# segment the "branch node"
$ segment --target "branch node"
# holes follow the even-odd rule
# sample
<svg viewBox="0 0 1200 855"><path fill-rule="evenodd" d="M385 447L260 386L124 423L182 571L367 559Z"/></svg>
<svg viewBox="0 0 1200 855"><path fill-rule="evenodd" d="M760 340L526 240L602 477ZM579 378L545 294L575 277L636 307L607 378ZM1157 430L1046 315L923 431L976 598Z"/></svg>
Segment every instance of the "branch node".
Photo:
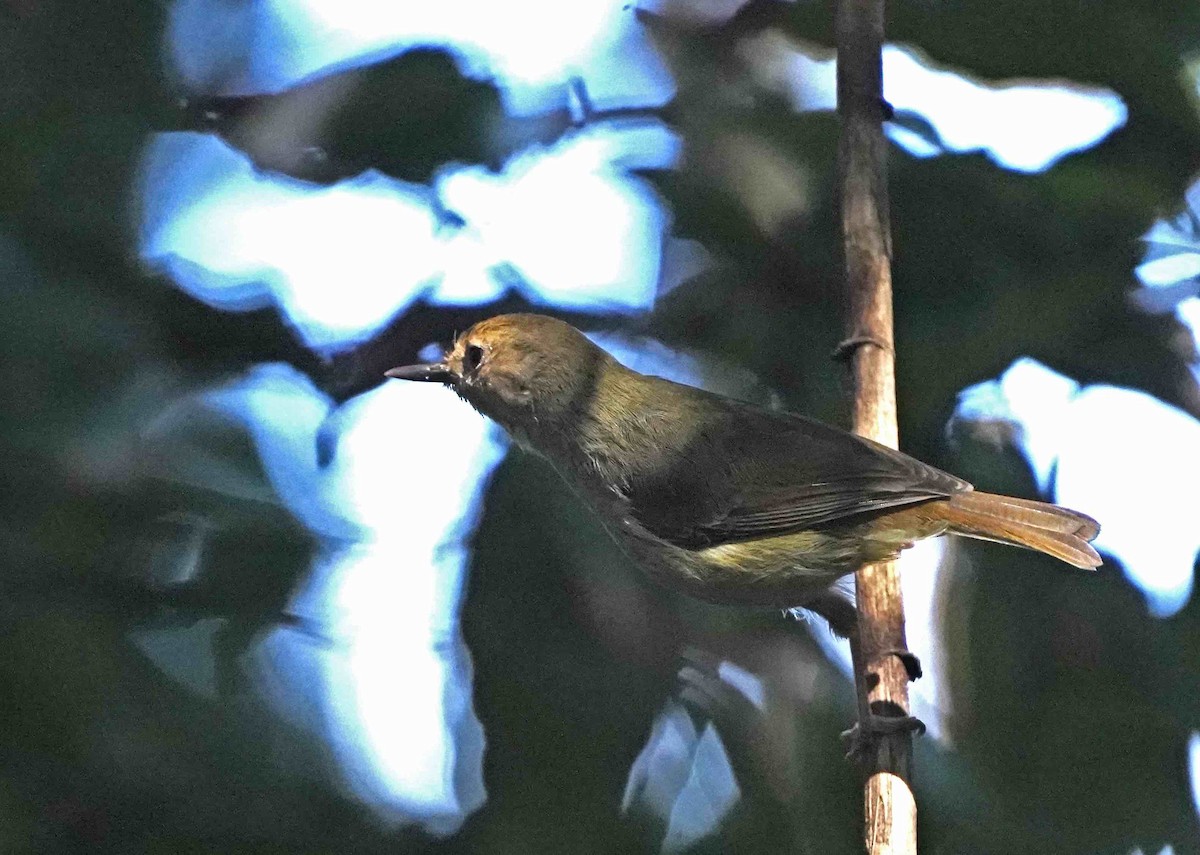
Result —
<svg viewBox="0 0 1200 855"><path fill-rule="evenodd" d="M909 650L902 648L893 648L881 652L879 656L870 665L874 665L889 657L896 657L902 664L910 682L914 682L923 676L923 670L919 658Z"/></svg>
<svg viewBox="0 0 1200 855"><path fill-rule="evenodd" d="M870 335L857 335L848 338L838 343L831 353L831 358L837 361L848 362L859 348L866 346L873 346L889 354L892 350L890 345L878 338Z"/></svg>

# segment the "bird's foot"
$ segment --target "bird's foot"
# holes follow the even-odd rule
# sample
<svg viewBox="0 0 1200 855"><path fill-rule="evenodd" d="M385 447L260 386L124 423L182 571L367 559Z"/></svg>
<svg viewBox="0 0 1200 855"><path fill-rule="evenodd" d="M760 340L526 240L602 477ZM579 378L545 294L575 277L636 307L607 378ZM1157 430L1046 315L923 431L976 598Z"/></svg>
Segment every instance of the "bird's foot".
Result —
<svg viewBox="0 0 1200 855"><path fill-rule="evenodd" d="M842 741L847 750L846 758L862 765L871 755L879 739L886 735L906 732L920 735L925 733L927 727L920 719L907 715L898 716L870 714L865 721L860 721L841 734Z"/></svg>

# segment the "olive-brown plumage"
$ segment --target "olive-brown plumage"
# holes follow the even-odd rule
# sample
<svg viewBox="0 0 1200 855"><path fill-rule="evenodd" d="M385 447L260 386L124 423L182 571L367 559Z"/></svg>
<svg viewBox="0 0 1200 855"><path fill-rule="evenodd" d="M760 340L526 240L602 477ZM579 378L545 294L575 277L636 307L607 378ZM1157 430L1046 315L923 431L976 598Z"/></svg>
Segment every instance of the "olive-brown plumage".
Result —
<svg viewBox="0 0 1200 855"><path fill-rule="evenodd" d="M440 363L392 369L388 376L445 383L480 412L498 422L520 444L544 456L591 505L615 539L655 580L707 601L787 607L813 605L823 613L829 585L867 562L891 558L920 538L951 533L1035 549L1085 569L1102 563L1089 543L1100 527L1085 515L1046 503L974 492L970 484L897 451L799 415L768 410L626 368L568 324L545 316L519 314L491 317L460 335Z"/></svg>

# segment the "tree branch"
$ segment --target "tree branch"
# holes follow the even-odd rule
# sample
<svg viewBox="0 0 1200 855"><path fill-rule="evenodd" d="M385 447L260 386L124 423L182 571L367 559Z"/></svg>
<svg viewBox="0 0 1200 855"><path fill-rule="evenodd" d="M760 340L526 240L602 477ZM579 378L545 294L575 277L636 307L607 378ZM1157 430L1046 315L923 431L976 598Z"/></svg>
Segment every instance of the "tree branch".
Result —
<svg viewBox="0 0 1200 855"><path fill-rule="evenodd" d="M882 119L887 108L882 93L883 0L838 0L836 27L838 112L842 123L839 147L839 182L849 310L846 341L840 350L849 358L855 387L853 430L895 448L897 441L894 367L890 232ZM894 562L864 566L856 575L859 632L855 647L855 670L859 699L859 741L866 777L864 788L865 840L867 853L916 853L916 804L910 785L912 741L910 732L876 733L869 721L880 715L906 716L909 710L908 676L902 660L889 652L906 649L903 611L898 572Z"/></svg>

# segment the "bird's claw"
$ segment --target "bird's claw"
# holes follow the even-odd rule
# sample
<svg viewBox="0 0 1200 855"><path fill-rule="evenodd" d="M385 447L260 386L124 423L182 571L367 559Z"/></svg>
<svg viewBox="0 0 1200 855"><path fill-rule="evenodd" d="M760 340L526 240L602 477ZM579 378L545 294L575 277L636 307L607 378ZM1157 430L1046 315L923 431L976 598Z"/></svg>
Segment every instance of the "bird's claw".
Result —
<svg viewBox="0 0 1200 855"><path fill-rule="evenodd" d="M921 735L926 732L926 726L921 720L913 716L887 716L870 714L865 721L860 721L841 734L841 739L847 750L846 757L853 761L860 762L871 754L878 739L886 735L906 732Z"/></svg>

